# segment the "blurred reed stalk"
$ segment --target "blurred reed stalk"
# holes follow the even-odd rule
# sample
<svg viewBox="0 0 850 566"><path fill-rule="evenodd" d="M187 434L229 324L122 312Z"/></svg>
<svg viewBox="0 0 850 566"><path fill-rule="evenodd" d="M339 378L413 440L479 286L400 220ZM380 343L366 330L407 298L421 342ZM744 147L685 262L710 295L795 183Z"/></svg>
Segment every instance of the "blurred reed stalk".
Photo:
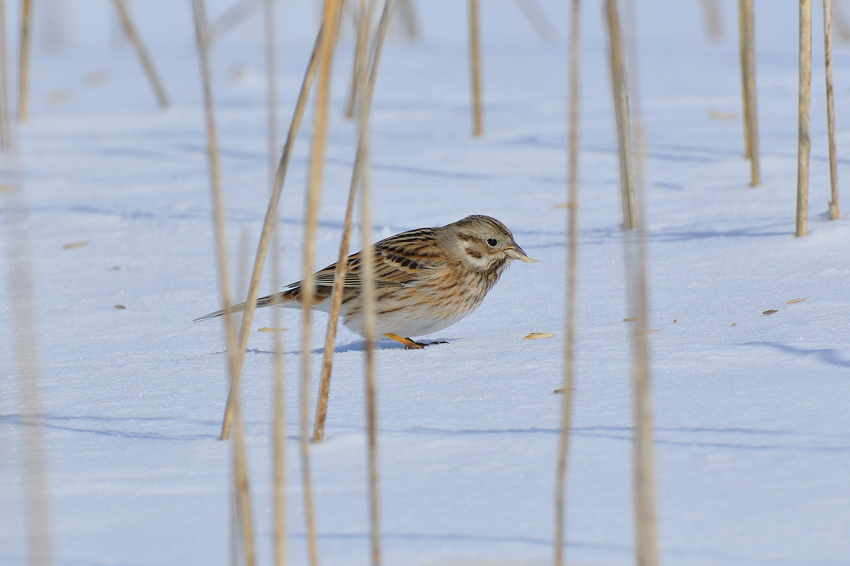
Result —
<svg viewBox="0 0 850 566"><path fill-rule="evenodd" d="M6 235L6 252L10 306L13 329L13 344L16 360L21 411L21 423L26 495L29 562L32 566L50 566L53 562L53 553L49 483L43 397L43 390L35 293L35 284L31 258L26 204L21 193L22 188L16 188L6 197L4 221Z"/></svg>
<svg viewBox="0 0 850 566"><path fill-rule="evenodd" d="M624 230L632 230L637 226L635 203L630 120L624 49L617 0L606 0L606 13L608 26L613 95L617 131L621 194L623 208Z"/></svg>
<svg viewBox="0 0 850 566"><path fill-rule="evenodd" d="M318 210L320 202L328 125L328 109L330 93L330 84L334 42L339 21L340 0L326 0L322 26L325 30L320 44L315 123L311 154L308 191L306 202L304 236L302 298L301 396L300 441L303 480L304 484L305 512L309 559L311 566L318 565L318 555L313 508L313 496L310 475L309 444L309 405L311 369L312 313L315 292L314 267L315 243L318 221Z"/></svg>
<svg viewBox="0 0 850 566"><path fill-rule="evenodd" d="M398 0L393 3L398 4L397 12L402 21L405 34L410 42L416 42L420 36L419 24L413 0Z"/></svg>
<svg viewBox="0 0 850 566"><path fill-rule="evenodd" d="M850 27L843 12L842 4L841 0L837 0L831 7L831 18L834 22L838 39L841 42L845 43L850 41Z"/></svg>
<svg viewBox="0 0 850 566"><path fill-rule="evenodd" d="M169 102L158 76L145 47L136 31L123 0L112 0L115 10L120 22L122 31L135 50L147 78L151 85L160 107L165 108L169 107Z"/></svg>
<svg viewBox="0 0 850 566"><path fill-rule="evenodd" d="M637 60L636 16L633 2L628 2L629 13L627 19L630 52L624 59L630 67L631 113L629 119L633 121L633 132L637 150L636 155L634 185L635 228L624 233L624 259L626 280L625 285L630 319L635 323L629 327L634 330L631 336L631 346L634 416L634 475L636 562L637 566L657 566L659 560L658 551L657 508L652 412L649 313L647 226L645 210L645 175L646 145L641 113Z"/></svg>
<svg viewBox="0 0 850 566"><path fill-rule="evenodd" d="M237 27L244 21L254 14L266 0L241 0L208 25L208 41L210 46L214 44L231 31Z"/></svg>
<svg viewBox="0 0 850 566"><path fill-rule="evenodd" d="M553 44L557 36L557 32L545 13L540 7L536 0L515 0L518 7L531 25L541 42L545 45L549 45Z"/></svg>
<svg viewBox="0 0 850 566"><path fill-rule="evenodd" d="M372 242L371 187L370 181L368 124L380 51L389 21L393 0L386 0L381 18L368 85L367 80L366 49L361 50L359 88L358 130L359 134L357 159L360 163L361 203L361 239L363 243L363 251L361 255L361 280L363 284L363 304L365 339L366 344L364 365L366 397L366 410L368 437L368 464L371 544L372 564L377 566L381 564L380 509L377 434L377 388L375 371L376 306L374 272L374 247ZM369 19L361 18L359 34L369 37ZM361 14L365 11L365 0L360 0Z"/></svg>
<svg viewBox="0 0 850 566"><path fill-rule="evenodd" d="M30 72L31 40L32 8L32 0L22 0L20 16L21 20L20 29L20 45L18 74L19 78L18 83L18 119L22 121L28 119L29 109L29 92Z"/></svg>
<svg viewBox="0 0 850 566"><path fill-rule="evenodd" d="M5 0L0 0L0 149L6 150L11 148L11 130L12 126L10 112L8 83L9 77L8 70L6 20L6 4Z"/></svg>
<svg viewBox="0 0 850 566"><path fill-rule="evenodd" d="M811 88L811 0L800 0L799 7L799 81L798 120L798 160L797 183L796 237L807 236L808 191L810 148L811 143L809 129Z"/></svg>
<svg viewBox="0 0 850 566"><path fill-rule="evenodd" d="M273 349L272 376L272 475L273 551L273 565L284 566L286 562L287 537L286 532L286 464L285 406L284 397L285 393L283 372L284 368L283 352L282 319L280 308L272 308L272 337ZM274 193L278 146L277 115L276 29L275 24L274 0L264 0L264 14L266 53L269 179L270 194ZM279 223L275 222L272 238L272 288L274 293L281 288L280 232Z"/></svg>
<svg viewBox="0 0 850 566"><path fill-rule="evenodd" d="M352 227L353 210L358 184L361 178L361 171L365 163L364 158L359 141L352 174L338 258L335 271L324 351L321 378L312 441L321 442L324 436L335 343L337 334L339 313L342 301L343 287L347 265ZM389 19L392 7L388 1L384 7L377 31L365 90L367 113L371 108L380 57L389 25ZM361 55L365 63L367 49L364 45ZM362 36L363 28L358 29L358 40ZM362 40L368 45L368 37ZM374 5L374 0L369 1Z"/></svg>
<svg viewBox="0 0 850 566"><path fill-rule="evenodd" d="M739 32L739 40L742 81L742 92L744 123L744 132L746 156L750 159L751 171L751 186L760 186L760 171L757 110L757 94L755 80L754 12L752 0L738 0Z"/></svg>
<svg viewBox="0 0 850 566"><path fill-rule="evenodd" d="M247 344L255 312L261 279L272 234L277 224L277 209L291 158L295 140L303 118L309 93L318 68L318 55L323 36L324 25L318 32L310 60L307 67L288 132L286 141L275 173L274 190L269 202L265 217L251 279L246 306L243 316L239 339L237 371L232 380L222 424L220 439L225 440L229 438L232 421L232 400L238 385Z"/></svg>
<svg viewBox="0 0 850 566"><path fill-rule="evenodd" d="M483 111L481 77L480 31L480 12L478 0L468 0L469 22L470 60L471 84L472 105L473 113L473 136L479 136L483 135Z"/></svg>
<svg viewBox="0 0 850 566"><path fill-rule="evenodd" d="M709 41L716 43L723 37L723 27L722 10L718 0L701 0L701 4L703 13L705 34Z"/></svg>
<svg viewBox="0 0 850 566"><path fill-rule="evenodd" d="M837 156L835 140L835 128L834 105L832 50L832 25L832 0L823 0L824 28L824 47L826 92L827 106L828 138L831 194L831 198L828 204L829 218L834 221L840 218L837 169Z"/></svg>
<svg viewBox="0 0 850 566"><path fill-rule="evenodd" d="M575 366L575 344L578 272L579 216L579 166L580 134L579 128L581 43L580 32L580 0L571 0L570 36L568 129L569 133L567 209L566 219L568 239L566 258L567 269L565 346L560 429L556 475L555 510L554 566L563 566L566 517L567 469L572 412Z"/></svg>
<svg viewBox="0 0 850 566"><path fill-rule="evenodd" d="M221 181L213 98L210 76L204 0L193 0L193 13L203 86L212 200L220 291L225 313L224 318L225 339L228 353L228 364L231 386L236 376L238 356L232 313L231 292L230 288L223 192ZM254 566L253 530L244 439L238 395L238 390L233 399L233 411L236 422L236 438L232 448L234 489L237 497L237 520L241 526L241 530L246 566Z"/></svg>

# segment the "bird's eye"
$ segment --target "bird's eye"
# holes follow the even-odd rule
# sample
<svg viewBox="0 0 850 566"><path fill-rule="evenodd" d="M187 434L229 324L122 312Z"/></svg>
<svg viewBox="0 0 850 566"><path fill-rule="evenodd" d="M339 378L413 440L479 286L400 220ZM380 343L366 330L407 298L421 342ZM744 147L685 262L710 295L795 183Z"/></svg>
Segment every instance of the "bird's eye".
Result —
<svg viewBox="0 0 850 566"><path fill-rule="evenodd" d="M487 244L492 247L496 246L498 242L497 241L495 238L489 238L485 240Z"/></svg>

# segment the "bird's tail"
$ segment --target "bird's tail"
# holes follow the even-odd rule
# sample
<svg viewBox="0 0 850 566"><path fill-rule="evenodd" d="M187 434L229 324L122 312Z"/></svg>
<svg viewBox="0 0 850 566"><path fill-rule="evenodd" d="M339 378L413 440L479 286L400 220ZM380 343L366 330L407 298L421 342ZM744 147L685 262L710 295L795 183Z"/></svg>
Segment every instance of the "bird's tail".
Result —
<svg viewBox="0 0 850 566"><path fill-rule="evenodd" d="M290 291L285 291L257 299L256 308L260 308L268 306L278 305L285 306L285 303L293 300ZM224 315L225 310L223 309L208 314L194 320L194 322L200 322ZM247 303L244 302L232 306L230 311L234 313L243 312L246 308Z"/></svg>

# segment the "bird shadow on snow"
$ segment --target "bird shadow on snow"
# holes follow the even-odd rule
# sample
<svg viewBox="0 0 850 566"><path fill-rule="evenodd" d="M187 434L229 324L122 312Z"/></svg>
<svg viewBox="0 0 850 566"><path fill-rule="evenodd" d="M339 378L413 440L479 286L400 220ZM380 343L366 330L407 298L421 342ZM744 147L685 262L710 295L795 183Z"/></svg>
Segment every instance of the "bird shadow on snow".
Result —
<svg viewBox="0 0 850 566"><path fill-rule="evenodd" d="M835 366L846 368L850 368L850 359L842 357L840 350L832 348L822 349L809 349L785 345L777 342L748 342L743 344L746 346L755 346L768 347L779 351L797 356L814 356L818 361Z"/></svg>
<svg viewBox="0 0 850 566"><path fill-rule="evenodd" d="M346 344L342 344L335 347L334 353L364 352L366 348L365 344L365 340L355 340ZM401 350L405 348L401 343L388 339L378 339L376 342L376 350ZM250 348L246 350L248 353L268 355L274 355L273 351ZM325 347L313 349L310 353L317 354L324 354ZM300 349L285 352L286 355L294 355L302 353ZM223 351L215 353L222 354L226 352ZM447 339L446 343L451 343Z"/></svg>

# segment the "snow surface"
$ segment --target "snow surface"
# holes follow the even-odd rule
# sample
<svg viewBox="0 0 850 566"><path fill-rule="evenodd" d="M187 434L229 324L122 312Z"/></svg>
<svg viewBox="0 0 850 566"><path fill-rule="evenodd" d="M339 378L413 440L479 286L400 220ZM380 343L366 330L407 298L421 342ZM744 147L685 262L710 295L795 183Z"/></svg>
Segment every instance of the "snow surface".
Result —
<svg viewBox="0 0 850 566"><path fill-rule="evenodd" d="M760 2L756 5L762 186L750 189L739 120L712 119L710 111L741 113L734 2L723 1L727 36L719 45L705 42L698 2L638 2L641 108L648 139L647 188L651 266L652 345L661 556L663 564L850 565L850 287L848 222L825 220L828 179L819 4L815 8L810 236L794 238L797 112L796 2ZM108 4L87 2L65 6L74 22L71 48L60 53L34 52L32 119L17 130L19 151L2 159L5 178L23 178L38 301L56 563L63 565L209 565L229 562L229 444L216 440L227 389L220 324L191 322L218 306L202 107L188 4L149 0L132 4L174 107L160 112L129 47L112 48ZM383 341L378 355L382 522L386 564L471 564L463 560L546 562L551 555L553 492L562 358L565 234L565 181L566 3L542 2L560 32L556 46L541 46L512 2L484 3L485 138L470 137L464 3L418 2L425 38L414 47L397 38L386 46L372 119L374 214L377 238L415 227L441 225L474 213L494 215L512 228L519 244L541 263L513 265L474 315L431 337L450 343L416 352ZM616 145L599 5L584 10L579 347L574 431L569 472L567 555L576 564L627 564L633 561L629 347L624 294ZM312 449L322 564L368 564L362 339L342 328L338 340L326 441ZM265 89L260 24L255 18L214 49L212 56L233 263L242 229L257 239L266 205ZM0 565L28 563L20 432L8 293L3 290L0 322ZM260 564L270 564L270 337L253 333L245 366L243 387ZM350 32L340 44L316 265L334 262L357 133L341 118L352 51ZM290 558L293 564L306 564L297 438L298 313L286 311ZM309 3L280 3L279 80L282 128L287 124L316 24ZM299 279L304 186L312 119L307 116L281 203L285 280ZM839 152L850 146L848 48L838 43L834 56ZM318 369L326 317L315 321L313 367ZM528 332L556 332L552 340L523 340ZM255 327L270 326L269 310L258 312ZM212 2L210 12L219 15L230 2ZM838 175L849 178L846 157Z"/></svg>

